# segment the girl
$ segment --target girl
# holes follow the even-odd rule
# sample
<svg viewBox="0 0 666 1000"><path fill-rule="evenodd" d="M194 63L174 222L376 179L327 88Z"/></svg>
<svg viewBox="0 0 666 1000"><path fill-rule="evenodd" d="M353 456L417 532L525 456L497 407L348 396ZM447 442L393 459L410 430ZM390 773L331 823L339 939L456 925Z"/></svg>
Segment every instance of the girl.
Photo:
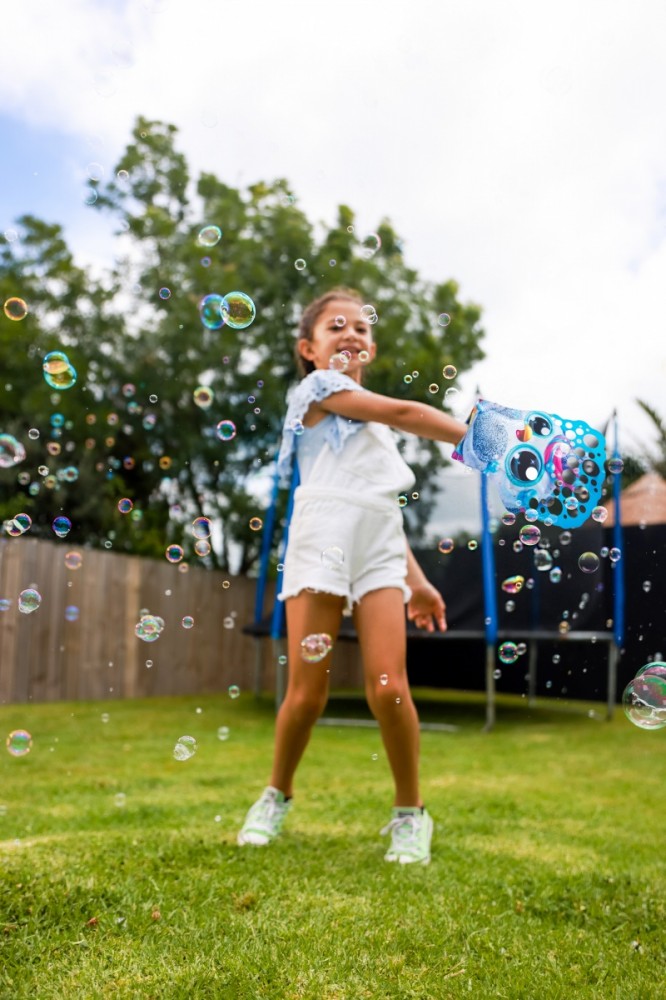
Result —
<svg viewBox="0 0 666 1000"><path fill-rule="evenodd" d="M237 839L239 844L266 845L276 838L291 807L294 773L328 697L330 644L336 640L343 612L352 613L362 652L366 698L379 727L395 784L393 816L381 834L391 833L392 843L385 856L386 861L429 863L433 823L420 797L418 778L419 721L407 682L405 604L408 618L425 630L446 629L445 605L438 591L428 582L410 550L404 534L398 495L414 487L414 475L399 453L389 427L454 444L465 435L466 426L428 404L395 399L363 389L362 369L375 358L376 348L361 297L342 287L317 298L302 314L296 355L304 377L290 397L277 467L286 474L295 455L302 484L296 490L280 596L286 603L288 650L288 688L277 717L273 769L270 784L249 811Z"/></svg>

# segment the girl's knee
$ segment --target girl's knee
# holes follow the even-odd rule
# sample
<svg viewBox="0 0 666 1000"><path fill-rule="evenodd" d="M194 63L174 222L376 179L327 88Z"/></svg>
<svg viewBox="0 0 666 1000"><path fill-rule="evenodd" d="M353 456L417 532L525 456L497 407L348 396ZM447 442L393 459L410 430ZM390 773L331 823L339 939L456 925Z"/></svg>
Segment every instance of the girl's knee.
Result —
<svg viewBox="0 0 666 1000"><path fill-rule="evenodd" d="M320 716L325 708L328 697L327 689L321 691L303 690L297 690L289 691L284 702L293 717L304 724L313 724Z"/></svg>
<svg viewBox="0 0 666 1000"><path fill-rule="evenodd" d="M380 714L395 710L410 697L409 686L405 675L393 680L389 675L381 675L380 677L374 678L366 684L366 696L370 707L374 714Z"/></svg>

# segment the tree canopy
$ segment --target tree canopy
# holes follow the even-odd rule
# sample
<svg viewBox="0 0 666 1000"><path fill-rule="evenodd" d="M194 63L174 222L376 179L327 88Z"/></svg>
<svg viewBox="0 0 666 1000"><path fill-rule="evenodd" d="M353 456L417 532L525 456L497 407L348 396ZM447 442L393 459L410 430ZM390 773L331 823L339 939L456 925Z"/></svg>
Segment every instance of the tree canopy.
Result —
<svg viewBox="0 0 666 1000"><path fill-rule="evenodd" d="M483 357L480 307L459 301L456 281L428 282L406 263L398 234L385 218L370 235L358 231L352 208L339 205L333 226L308 220L286 181L258 182L238 190L208 172L192 180L173 125L138 118L129 143L109 180L92 181L91 210L109 213L117 224L114 263L101 275L76 265L60 225L25 215L17 219L17 237L0 242L0 295L25 300L29 311L21 321L0 315L0 360L6 384L0 399L0 433L12 434L26 447L26 460L0 472L0 516L4 521L25 510L33 520L32 532L49 536L53 519L62 514L72 521L72 541L162 557L168 544L181 544L186 555L225 569L233 558L241 572L250 569L257 556L260 532L252 531L250 519L262 516L266 480L278 446L286 387L296 379L294 332L301 309L316 296L339 284L357 289L380 316L374 330L379 355L367 372L366 385L376 391L445 405L445 364L463 372ZM436 442L409 441L409 460L417 475L418 492L405 509L413 530L426 524L444 457ZM208 294L226 295L238 289L252 298L257 316L246 329L209 328L200 321L200 301ZM51 351L63 351L77 372L76 385L60 391L47 384L42 375L43 358ZM212 520L211 552L197 557L190 522L199 515ZM236 436L224 442L215 431L223 419L234 423ZM193 396L200 385L209 388L213 400L206 409ZM131 500L134 509L124 515L117 507L120 499Z"/></svg>

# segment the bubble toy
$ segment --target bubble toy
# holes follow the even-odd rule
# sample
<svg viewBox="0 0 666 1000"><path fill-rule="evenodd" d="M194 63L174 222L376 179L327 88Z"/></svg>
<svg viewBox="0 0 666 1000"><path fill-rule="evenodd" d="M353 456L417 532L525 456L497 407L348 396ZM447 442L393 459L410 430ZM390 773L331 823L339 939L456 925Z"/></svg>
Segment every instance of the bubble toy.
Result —
<svg viewBox="0 0 666 1000"><path fill-rule="evenodd" d="M586 521L599 502L604 479L605 441L603 434L580 420L571 420L541 411L511 409L486 400L478 400L467 421L468 431L453 452L453 457L469 467L495 476L501 500L509 512L535 511L537 519L568 528L577 527Z"/></svg>

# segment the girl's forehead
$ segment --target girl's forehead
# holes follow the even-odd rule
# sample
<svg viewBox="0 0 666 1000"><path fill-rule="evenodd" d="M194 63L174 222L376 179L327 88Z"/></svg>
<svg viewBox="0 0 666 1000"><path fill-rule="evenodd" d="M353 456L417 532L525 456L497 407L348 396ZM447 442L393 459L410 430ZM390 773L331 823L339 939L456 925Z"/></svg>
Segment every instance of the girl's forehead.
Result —
<svg viewBox="0 0 666 1000"><path fill-rule="evenodd" d="M344 316L348 320L356 320L360 318L361 314L361 304L353 300L342 299L332 301L326 305L321 314L321 319L326 319L340 315Z"/></svg>

